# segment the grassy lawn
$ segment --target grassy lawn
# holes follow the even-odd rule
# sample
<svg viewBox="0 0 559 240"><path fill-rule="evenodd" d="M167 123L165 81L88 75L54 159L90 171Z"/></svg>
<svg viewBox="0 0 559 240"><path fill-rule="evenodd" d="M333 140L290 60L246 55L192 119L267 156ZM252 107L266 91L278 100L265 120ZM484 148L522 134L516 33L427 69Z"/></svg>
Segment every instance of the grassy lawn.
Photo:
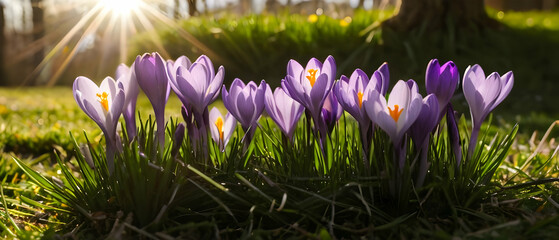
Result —
<svg viewBox="0 0 559 240"><path fill-rule="evenodd" d="M246 81L263 79L275 86L285 74L285 66L290 57L302 62L311 57L322 59L331 54L337 59L339 73L347 75L357 66L369 73L385 61L390 63L392 84L401 78L414 78L422 85L426 62L432 58L455 61L462 73L468 65L478 63L488 72L515 71L515 88L493 116L493 125L487 129L483 149L491 149L493 136L504 137L519 122L519 134L489 183L473 187L466 182L461 184L448 177L448 155L438 158L442 167L432 169L426 185L409 193L404 204L396 203L381 178L388 173L367 174L361 166L357 126L347 113L333 132L330 158L317 157L318 146L304 138L310 131L301 120L297 144L290 145L268 118L262 118L253 144L245 150L240 142L242 131L238 129L228 151L222 153L211 146L211 163L204 162L186 143L174 147L171 140L177 121L182 122L179 99L172 94L166 107L169 143L164 155L150 154L149 141L126 145L116 179L106 177L98 168L87 168L89 163L78 148L88 147L96 164L103 162L103 136L98 127L80 110L68 87L48 88L0 89L0 178L3 182L0 197L0 236L25 239L44 238L76 238L80 239L119 238L168 239L174 237L193 239L229 238L318 239L351 238L400 239L516 239L520 238L551 239L559 234L559 194L556 130L542 140L542 135L558 115L555 79L559 79L559 47L559 13L503 13L490 11L490 14L505 23L503 29L465 34L434 35L420 30L405 38L368 26L389 16L387 12L358 12L347 26L340 25L340 20L322 16L310 23L308 16L286 15L275 17L270 16L226 17L221 19L193 18L179 24L220 57L213 64L226 66L226 87L236 76ZM181 39L180 31L164 29L158 33L171 57L186 53L192 60L205 51ZM457 93L452 102L465 116L461 130L467 133L469 116L464 97ZM140 95L137 109L145 123L152 110L147 97ZM154 50L146 36L140 36L135 43L140 52ZM391 147L385 135L375 134L375 138L387 143L373 153L384 157ZM330 162L328 171L316 170L319 161ZM142 133L148 136L153 127L148 124ZM436 148L447 147L442 140ZM212 105L223 109L221 101ZM14 158L26 165L20 168ZM154 160L142 165L147 158Z"/></svg>

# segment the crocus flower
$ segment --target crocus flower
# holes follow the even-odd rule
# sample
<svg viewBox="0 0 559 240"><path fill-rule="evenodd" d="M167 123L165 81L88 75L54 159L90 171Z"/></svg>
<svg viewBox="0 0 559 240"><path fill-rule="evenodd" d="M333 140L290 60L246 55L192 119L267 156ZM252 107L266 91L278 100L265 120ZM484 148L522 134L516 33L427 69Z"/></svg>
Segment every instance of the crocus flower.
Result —
<svg viewBox="0 0 559 240"><path fill-rule="evenodd" d="M439 109L438 100L434 94L430 94L424 98L420 113L416 120L409 129L409 133L414 143L417 148L421 148L424 144L428 143L429 133L436 127L438 123Z"/></svg>
<svg viewBox="0 0 559 240"><path fill-rule="evenodd" d="M336 75L336 66L334 58L332 56L328 56L324 62L324 64L315 58L310 59L304 69L296 60L289 60L287 68L287 76L283 79L281 84L283 89L288 95L301 104L310 112L311 116L315 122L316 127L325 135L326 129L318 125L320 122L320 116L324 102L330 91Z"/></svg>
<svg viewBox="0 0 559 240"><path fill-rule="evenodd" d="M255 130L257 121L264 109L265 105L264 101L265 97L265 92L267 85L263 79L258 87L253 81L245 85L240 79L237 78L232 82L229 93L224 85L222 88L222 96L224 105L228 110L240 123L248 138L247 144L251 140Z"/></svg>
<svg viewBox="0 0 559 240"><path fill-rule="evenodd" d="M425 79L426 90L428 94L433 93L437 97L439 109L440 113L446 113L446 106L450 101L458 85L460 76L459 75L458 69L455 64L451 61L446 62L441 67L437 59L432 59L429 63L427 67ZM443 117L441 115L439 119Z"/></svg>
<svg viewBox="0 0 559 240"><path fill-rule="evenodd" d="M490 112L499 104L503 101L510 92L513 86L514 79L513 73L509 71L501 77L498 73L494 72L486 78L483 69L477 64L467 68L464 75L463 84L463 92L470 108L473 126L468 153L468 157L472 154L477 143L477 139L481 125Z"/></svg>
<svg viewBox="0 0 559 240"><path fill-rule="evenodd" d="M341 76L340 80L336 82L332 90L336 96L341 106L357 120L360 126L367 127L370 125L370 120L363 107L363 102L367 96L365 92L375 90L384 95L386 91L383 94L383 89L386 89L388 84L380 71L375 71L370 80L366 73L360 69L356 69L348 79L345 75Z"/></svg>
<svg viewBox="0 0 559 240"><path fill-rule="evenodd" d="M380 93L384 95L386 95L387 91L388 91L390 75L389 72L388 63L385 62L376 70L380 73L382 77L382 81Z"/></svg>
<svg viewBox="0 0 559 240"><path fill-rule="evenodd" d="M210 59L206 56L202 55L193 63L189 66L189 62L185 57L176 61L171 70L170 62L168 62L168 67L169 75L176 75L170 78L172 87L174 91L185 105L190 104L194 110L201 114L206 110L208 105L217 98L223 82L224 76L224 70L223 66L220 66L217 73L214 72L214 67Z"/></svg>
<svg viewBox="0 0 559 240"><path fill-rule="evenodd" d="M420 154L419 167L416 185L417 187L421 187L427 174L429 166L428 158L429 140L430 134L435 127L437 126L439 117L439 111L438 100L434 94L430 94L423 99L423 103L418 117L409 130L409 134L414 144L415 148Z"/></svg>
<svg viewBox="0 0 559 240"><path fill-rule="evenodd" d="M117 68L116 73L116 78L118 83L122 83L124 90L125 99L124 103L123 116L125 120L128 139L131 141L136 135L136 120L135 115L137 98L139 93L139 89L134 70L134 63L130 68L124 64L120 64Z"/></svg>
<svg viewBox="0 0 559 240"><path fill-rule="evenodd" d="M321 116L328 129L328 132L331 133L334 127L336 122L338 121L342 114L343 113L343 109L333 92L330 92L327 97L323 105Z"/></svg>
<svg viewBox="0 0 559 240"><path fill-rule="evenodd" d="M276 88L272 94L271 87L267 87L265 94L265 108L267 113L278 126L287 138L291 140L295 129L298 122L303 112L303 106L294 100L286 94L284 90L280 88Z"/></svg>
<svg viewBox="0 0 559 240"><path fill-rule="evenodd" d="M408 80L409 84L401 80L396 83L396 84L392 90L387 101L384 95L381 95L377 90L370 91L365 103L363 103L369 117L382 129L388 134L395 145L401 143L403 136L409 128L415 121L419 115L420 112L423 105L421 96L418 91L418 85L412 80Z"/></svg>
<svg viewBox="0 0 559 240"><path fill-rule="evenodd" d="M117 137L116 130L119 118L123 110L125 99L123 85L120 83L118 84L110 77L105 78L99 87L92 81L85 77L79 77L74 81L73 88L74 97L79 106L91 119L97 123L103 132L106 142L107 166L111 174L114 168L114 155L117 150Z"/></svg>
<svg viewBox="0 0 559 240"><path fill-rule="evenodd" d="M237 122L233 116L229 113L226 114L225 119L222 115L218 109L214 107L209 114L209 119L211 123L210 130L212 138L218 145L223 152L234 131L237 124Z"/></svg>
<svg viewBox="0 0 559 240"><path fill-rule="evenodd" d="M189 69L192 64L190 60L185 56L180 56L180 57L175 60L176 61L171 60L167 60L166 65L167 73L169 78L170 86L184 106L190 106L187 99L183 94L178 88L176 79L177 71L179 67L183 67L187 69Z"/></svg>
<svg viewBox="0 0 559 240"><path fill-rule="evenodd" d="M146 54L137 57L134 63L134 70L138 84L150 101L154 110L157 124L157 141L159 142L161 150L164 146L165 142L165 115L164 117L165 106L167 102L170 91L170 86L165 62L158 53Z"/></svg>

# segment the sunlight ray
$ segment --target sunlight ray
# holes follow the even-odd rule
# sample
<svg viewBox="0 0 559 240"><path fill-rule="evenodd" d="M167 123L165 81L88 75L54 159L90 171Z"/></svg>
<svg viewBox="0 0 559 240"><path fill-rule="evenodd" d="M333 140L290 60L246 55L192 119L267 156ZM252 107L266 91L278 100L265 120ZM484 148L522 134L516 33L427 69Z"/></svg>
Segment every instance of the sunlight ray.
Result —
<svg viewBox="0 0 559 240"><path fill-rule="evenodd" d="M156 46L156 47L160 52L161 56L165 58L169 58L170 55L164 47L162 42L158 35L153 33L157 32L156 31L155 27L153 25L148 19L145 14L141 12L137 12L136 16L144 28L148 31L152 33L152 34L148 34L149 37ZM149 9L142 4L141 6L140 4L140 8L144 10Z"/></svg>
<svg viewBox="0 0 559 240"><path fill-rule="evenodd" d="M95 18L93 21L84 32L76 45L77 46L90 34L95 32L99 27L105 17L109 12L107 9L101 9L100 13ZM48 80L47 85L49 87L55 86L54 85L58 79L62 74L78 51L78 47L74 47L70 53L67 57L53 76Z"/></svg>
<svg viewBox="0 0 559 240"><path fill-rule="evenodd" d="M170 26L179 33L181 37L192 44L213 59L223 62L223 59L217 54L189 33L182 28L181 26L171 19L170 19L163 14L150 8L146 8L148 9L144 9L146 13L148 13L152 15L159 20L165 24ZM227 64L233 64L232 62Z"/></svg>
<svg viewBox="0 0 559 240"><path fill-rule="evenodd" d="M27 78L23 81L22 85L25 85L32 77L37 76L38 72L45 67L45 66L49 61L51 59L62 49L66 46L69 41L77 34L77 32L85 26L93 16L101 10L101 5L97 4L81 18L71 30L57 43L53 49L49 51L45 57Z"/></svg>

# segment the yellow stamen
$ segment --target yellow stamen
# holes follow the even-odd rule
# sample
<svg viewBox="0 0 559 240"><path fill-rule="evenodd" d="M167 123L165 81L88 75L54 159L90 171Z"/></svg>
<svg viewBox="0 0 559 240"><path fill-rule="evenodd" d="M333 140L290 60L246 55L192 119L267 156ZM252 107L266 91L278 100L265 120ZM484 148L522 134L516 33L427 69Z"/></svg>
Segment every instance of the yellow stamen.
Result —
<svg viewBox="0 0 559 240"><path fill-rule="evenodd" d="M388 108L390 116L394 119L395 122L397 122L399 118L399 117L403 111L405 109L399 109L399 107L398 105L394 105L394 110L392 110L389 106Z"/></svg>
<svg viewBox="0 0 559 240"><path fill-rule="evenodd" d="M360 110L362 107L362 102L363 92L358 92L357 94L358 100L360 102L358 102Z"/></svg>
<svg viewBox="0 0 559 240"><path fill-rule="evenodd" d="M221 141L225 140L222 138L224 138L223 125L224 124L223 121L222 117L218 117L215 122L215 126L216 126L220 135L219 136Z"/></svg>
<svg viewBox="0 0 559 240"><path fill-rule="evenodd" d="M109 105L108 101L107 97L108 99L108 93L106 92L101 93L103 94L96 94L97 97L99 97L99 100L98 100L101 104L103 108L107 111L109 111Z"/></svg>
<svg viewBox="0 0 559 240"><path fill-rule="evenodd" d="M309 71L308 69L309 76L307 76L305 77L309 80L311 87L313 87L315 83L316 79L316 74L318 70L316 69L310 69Z"/></svg>

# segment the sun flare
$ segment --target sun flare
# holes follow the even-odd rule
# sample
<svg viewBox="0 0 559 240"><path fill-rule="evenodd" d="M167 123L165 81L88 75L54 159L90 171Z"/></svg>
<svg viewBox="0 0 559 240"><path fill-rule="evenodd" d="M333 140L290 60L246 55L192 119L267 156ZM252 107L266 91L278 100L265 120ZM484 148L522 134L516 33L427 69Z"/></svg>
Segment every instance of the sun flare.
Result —
<svg viewBox="0 0 559 240"><path fill-rule="evenodd" d="M106 9L112 12L113 14L121 16L125 16L130 15L130 13L138 9L142 3L142 0L98 0L100 5L105 9Z"/></svg>

